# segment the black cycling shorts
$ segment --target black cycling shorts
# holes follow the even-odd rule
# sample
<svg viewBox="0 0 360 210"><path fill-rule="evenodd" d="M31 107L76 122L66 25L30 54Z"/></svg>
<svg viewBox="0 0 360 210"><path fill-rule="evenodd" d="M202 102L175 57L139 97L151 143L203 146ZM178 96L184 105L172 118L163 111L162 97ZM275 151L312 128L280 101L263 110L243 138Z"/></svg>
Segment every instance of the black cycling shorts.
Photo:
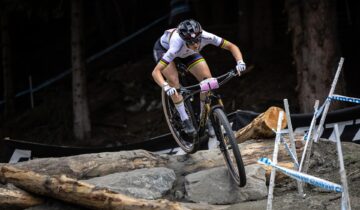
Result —
<svg viewBox="0 0 360 210"><path fill-rule="evenodd" d="M197 53L196 53L184 58L175 58L174 61L176 64L185 65L186 69L188 70L196 64L205 60L201 54ZM167 51L162 45L161 46L160 40L159 38L155 43L153 50L153 54L155 62L158 63L163 56Z"/></svg>

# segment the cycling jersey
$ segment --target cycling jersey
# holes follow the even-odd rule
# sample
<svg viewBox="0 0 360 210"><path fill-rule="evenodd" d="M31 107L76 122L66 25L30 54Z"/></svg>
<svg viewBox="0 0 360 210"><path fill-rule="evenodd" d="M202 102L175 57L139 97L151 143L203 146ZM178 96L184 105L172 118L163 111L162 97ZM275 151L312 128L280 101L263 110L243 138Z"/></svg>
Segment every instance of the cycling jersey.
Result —
<svg viewBox="0 0 360 210"><path fill-rule="evenodd" d="M171 62L176 58L185 58L195 54L198 54L206 45L211 44L216 46L223 47L226 42L226 40L211 33L207 32L203 30L200 39L200 43L198 50L193 50L187 47L185 41L181 39L181 38L176 29L170 29L165 31L165 33L161 36L160 41L161 46L166 50L168 50L166 52L162 57L159 62L164 65L168 65Z"/></svg>

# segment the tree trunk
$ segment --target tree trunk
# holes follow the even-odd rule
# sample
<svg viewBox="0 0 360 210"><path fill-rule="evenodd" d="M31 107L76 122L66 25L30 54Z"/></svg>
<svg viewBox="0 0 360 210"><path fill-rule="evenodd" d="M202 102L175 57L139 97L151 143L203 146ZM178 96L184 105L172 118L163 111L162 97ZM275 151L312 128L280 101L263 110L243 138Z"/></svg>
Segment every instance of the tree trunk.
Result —
<svg viewBox="0 0 360 210"><path fill-rule="evenodd" d="M165 200L148 200L132 198L123 194L104 189L97 188L93 185L73 179L69 178L64 175L60 176L54 176L42 175L31 171L23 170L10 166L4 166L1 170L4 177L5 177L6 181L12 183L18 187L37 194L48 196L67 202L73 203L95 209L116 209L139 210L141 209L172 210L182 209L178 203Z"/></svg>
<svg viewBox="0 0 360 210"><path fill-rule="evenodd" d="M11 63L11 48L10 46L11 42L9 34L8 21L8 16L6 12L4 12L0 14L1 30L1 35L2 57L2 67L3 71L4 93L4 101L5 99L4 116L6 117L10 117L15 112L14 91L13 80L12 76Z"/></svg>
<svg viewBox="0 0 360 210"><path fill-rule="evenodd" d="M180 209L183 204L162 200L148 201L141 199L131 198L122 194L103 189L96 188L92 185L66 177L69 175L78 179L102 176L117 172L125 171L129 171L142 168L165 167L174 170L179 177L188 174L203 170L221 166L224 166L223 156L219 150L212 150L202 151L192 154L179 156L165 155L159 155L140 150L130 151L108 153L90 154L61 158L49 158L37 159L19 163L14 165L4 165L0 166L0 181L11 183L20 188L29 192L41 195L53 197L60 200L97 209ZM272 158L274 146L274 140L259 141L251 140L240 145L243 160L245 165L256 164L258 159L262 157ZM293 168L293 164L286 150L283 146L279 146L279 152L278 157L279 165L289 168ZM298 137L296 141L297 154L301 155L303 148L302 140ZM276 182L289 178L279 172L276 176ZM261 165L266 171L266 179L269 180L271 167ZM11 204L20 205L22 201L18 199Z"/></svg>
<svg viewBox="0 0 360 210"><path fill-rule="evenodd" d="M85 66L83 42L84 38L83 35L82 0L72 0L71 3L71 19L72 59L72 71L73 105L74 127L74 135L77 140L83 141L91 137L91 129L87 96L87 91Z"/></svg>
<svg viewBox="0 0 360 210"><path fill-rule="evenodd" d="M336 2L332 0L328 1L314 0L309 1L287 0L284 4L288 14L288 25L289 29L292 33L292 41L293 55L297 72L297 88L299 105L302 112L313 112L313 105L315 100L324 100L327 98L337 65L340 59L340 50L337 37ZM337 86L337 94L343 94L344 90L344 81L340 79Z"/></svg>
<svg viewBox="0 0 360 210"><path fill-rule="evenodd" d="M16 167L25 170L30 170L38 173L50 175L58 175L63 174L76 179L87 179L106 175L118 172L124 172L143 168L164 167L169 168L174 170L176 174L187 174L197 172L197 171L221 166L224 166L224 160L220 151L216 149L212 150L200 151L194 154L181 155L177 156L167 155L160 155L141 150L102 153L96 154L86 154L82 155L58 158L41 158L15 164ZM256 164L259 158L264 157L272 158L274 146L274 139L269 140L253 140L242 143L239 147L240 148L244 165ZM284 147L280 145L278 158L279 162L291 162L290 157ZM297 154L301 155L303 147L302 141L299 137L296 141ZM0 179L3 177L0 169Z"/></svg>
<svg viewBox="0 0 360 210"><path fill-rule="evenodd" d="M280 111L284 111L281 108L275 107L270 107L267 111L261 114L252 121L251 123L237 131L235 134L238 143L241 143L247 140L253 139L266 138L270 138L275 136L274 130L278 129L277 128L277 124ZM282 122L282 129L286 127L287 123L285 115L285 111L284 116Z"/></svg>
<svg viewBox="0 0 360 210"><path fill-rule="evenodd" d="M39 205L43 203L43 199L39 198L28 193L16 187L11 184L6 184L8 185L0 185L0 209L14 209L12 208L21 209L25 209L34 206Z"/></svg>

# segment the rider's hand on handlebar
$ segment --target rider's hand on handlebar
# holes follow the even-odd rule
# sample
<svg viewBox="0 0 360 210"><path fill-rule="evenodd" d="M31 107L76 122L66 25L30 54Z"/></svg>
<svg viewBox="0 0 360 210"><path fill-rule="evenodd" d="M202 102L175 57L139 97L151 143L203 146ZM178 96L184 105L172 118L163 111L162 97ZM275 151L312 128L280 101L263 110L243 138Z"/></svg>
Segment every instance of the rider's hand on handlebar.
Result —
<svg viewBox="0 0 360 210"><path fill-rule="evenodd" d="M164 82L162 88L163 86L163 89L166 93L168 96L173 96L171 95L177 94L176 88L172 87L166 82Z"/></svg>
<svg viewBox="0 0 360 210"><path fill-rule="evenodd" d="M246 65L244 61L242 60L238 60L240 61L237 61L236 69L239 76L240 76L241 72L245 71L246 67Z"/></svg>

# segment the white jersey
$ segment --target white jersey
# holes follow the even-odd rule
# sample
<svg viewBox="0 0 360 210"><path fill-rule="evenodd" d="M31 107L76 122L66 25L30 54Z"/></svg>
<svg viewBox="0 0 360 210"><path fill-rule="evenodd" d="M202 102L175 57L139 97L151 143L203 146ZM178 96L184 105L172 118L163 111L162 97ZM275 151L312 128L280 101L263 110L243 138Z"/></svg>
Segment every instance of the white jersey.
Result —
<svg viewBox="0 0 360 210"><path fill-rule="evenodd" d="M224 39L211 33L207 32L203 30L200 39L200 45L198 50L193 50L187 47L185 41L181 38L176 29L170 29L165 31L165 33L161 36L160 41L161 44L167 51L163 56L160 61L161 62L166 65L173 61L176 57L183 58L187 57L196 53L199 53L206 45L211 44L216 46L220 46L222 47L225 41Z"/></svg>

